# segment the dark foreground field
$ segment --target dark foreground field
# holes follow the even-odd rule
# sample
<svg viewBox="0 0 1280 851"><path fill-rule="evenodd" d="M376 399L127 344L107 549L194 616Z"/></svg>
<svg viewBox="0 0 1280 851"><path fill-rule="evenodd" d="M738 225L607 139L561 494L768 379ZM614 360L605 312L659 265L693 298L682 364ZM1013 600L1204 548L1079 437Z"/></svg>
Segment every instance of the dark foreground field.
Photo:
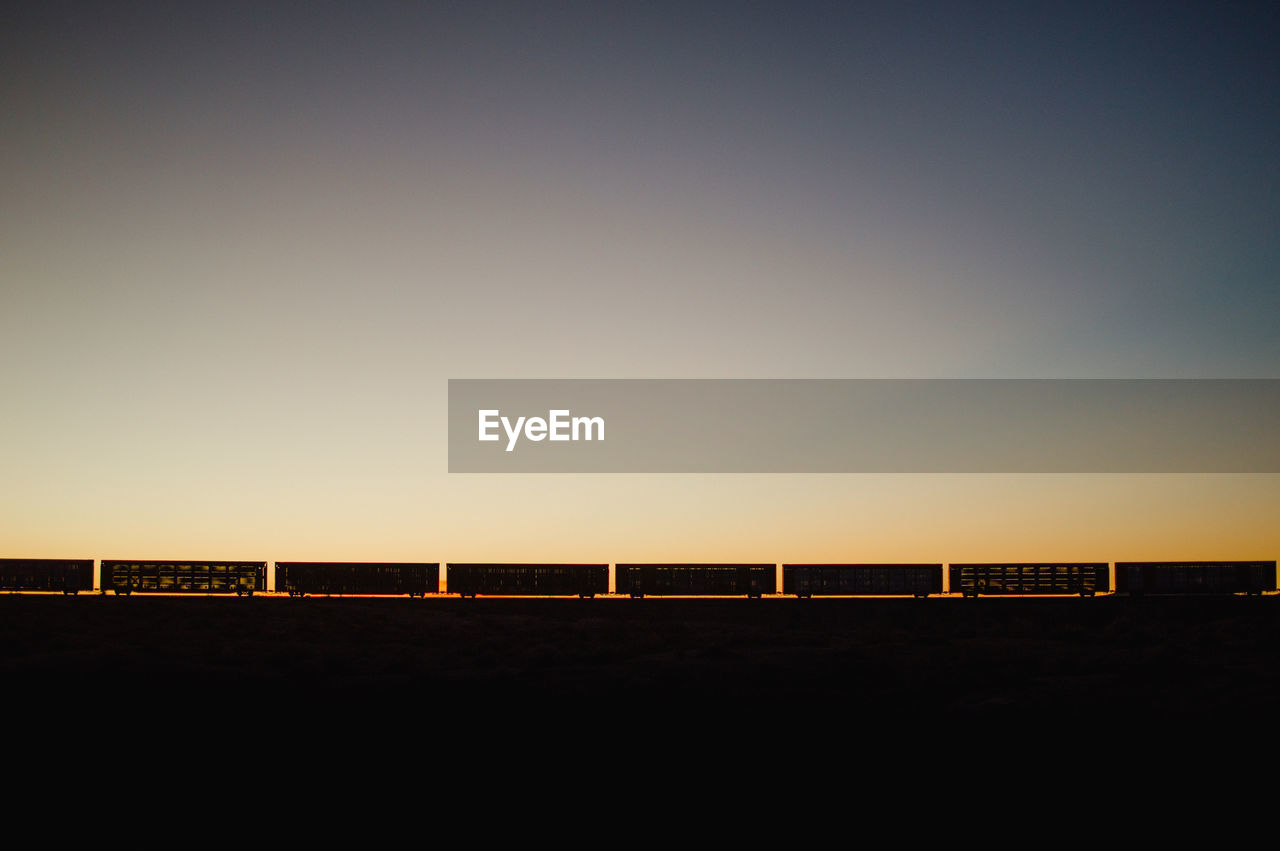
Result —
<svg viewBox="0 0 1280 851"><path fill-rule="evenodd" d="M1240 779L1271 758L1280 703L1280 597L1209 599L760 600L212 598L4 595L0 597L0 727L32 790L75 779L100 797L132 772L144 771L149 794L183 795L216 779L237 788L278 790L306 812L337 794L461 795L484 815L520 799L613 817L657 791L743 821L743 794L776 809L784 792L810 808L841 813L845 797L871 788L904 804L968 794L974 806L1010 805L1012 795L1085 779L1097 789L1052 799L1072 812L1102 802L1103 789L1210 788L1238 797Z"/></svg>
<svg viewBox="0 0 1280 851"><path fill-rule="evenodd" d="M924 716L972 719L1039 712L1088 719L1183 715L1270 716L1280 705L1280 597L1208 599L793 600L361 599L211 598L7 595L0 597L0 671L9 692L39 703L147 706L155 701L196 700L226 706L414 707L456 721L460 735L471 734L465 719L520 716L593 726L603 712L632 725L779 725L805 719L853 735L862 721Z"/></svg>

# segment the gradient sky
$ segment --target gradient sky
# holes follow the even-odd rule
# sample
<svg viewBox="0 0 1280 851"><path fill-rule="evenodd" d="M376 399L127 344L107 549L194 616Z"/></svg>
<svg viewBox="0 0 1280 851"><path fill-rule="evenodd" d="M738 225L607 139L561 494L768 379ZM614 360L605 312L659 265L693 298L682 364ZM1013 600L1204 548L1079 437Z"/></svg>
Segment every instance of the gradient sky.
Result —
<svg viewBox="0 0 1280 851"><path fill-rule="evenodd" d="M451 476L446 473L446 379L466 377L1039 377L1140 378L1280 377L1280 21L1273 4L1061 3L97 3L51 2L0 11L0 555L11 557L650 561L965 561L1280 557L1280 476Z"/></svg>

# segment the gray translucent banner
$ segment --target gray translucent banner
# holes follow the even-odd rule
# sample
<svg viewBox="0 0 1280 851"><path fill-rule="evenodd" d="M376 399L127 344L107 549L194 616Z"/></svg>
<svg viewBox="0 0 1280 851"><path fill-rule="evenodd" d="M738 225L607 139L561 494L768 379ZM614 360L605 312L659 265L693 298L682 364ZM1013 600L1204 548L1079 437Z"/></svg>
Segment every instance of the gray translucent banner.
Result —
<svg viewBox="0 0 1280 851"><path fill-rule="evenodd" d="M524 380L449 380L449 471L457 473L1280 473L1280 379L1156 380L728 380L712 379Z"/></svg>

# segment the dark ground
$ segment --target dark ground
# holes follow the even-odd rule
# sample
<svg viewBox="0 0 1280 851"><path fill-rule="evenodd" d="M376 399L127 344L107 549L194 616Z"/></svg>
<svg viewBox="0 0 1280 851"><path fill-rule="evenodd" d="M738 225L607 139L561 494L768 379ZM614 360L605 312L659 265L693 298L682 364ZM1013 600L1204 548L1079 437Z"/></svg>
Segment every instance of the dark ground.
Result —
<svg viewBox="0 0 1280 851"><path fill-rule="evenodd" d="M73 777L102 791L142 765L160 792L201 788L214 775L281 790L306 787L315 808L315 786L376 791L391 778L420 801L477 789L524 789L597 814L641 804L618 802L620 782L696 795L710 789L739 815L747 792L775 813L785 793L819 807L847 807L836 798L873 783L909 809L914 795L972 795L988 807L984 771L1000 778L1001 795L1085 777L1130 789L1208 783L1238 798L1220 779L1243 776L1275 748L1275 714L1280 705L1280 598L757 600L239 598L0 595L0 721L11 758L28 747L27 761L9 762L51 784ZM1096 808L1112 794L1081 789L1051 806ZM560 799L566 790L593 797L590 805Z"/></svg>
<svg viewBox="0 0 1280 851"><path fill-rule="evenodd" d="M815 713L837 727L865 718L922 715L972 721L1014 713L1159 716L1222 713L1270 717L1280 705L1280 597L924 600L565 599L223 598L0 595L0 677L23 694L87 703L108 696L122 704L179 696L224 703L326 701L366 706L391 701L437 711L553 713L591 706L640 721L675 712L694 719L711 709L754 717L762 727Z"/></svg>

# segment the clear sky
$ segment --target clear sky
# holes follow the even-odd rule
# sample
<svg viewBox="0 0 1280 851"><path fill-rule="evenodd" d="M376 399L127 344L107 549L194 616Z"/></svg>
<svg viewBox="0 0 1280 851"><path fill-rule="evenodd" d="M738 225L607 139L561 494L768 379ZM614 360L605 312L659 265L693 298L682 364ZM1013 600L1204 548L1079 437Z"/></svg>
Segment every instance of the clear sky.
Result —
<svg viewBox="0 0 1280 851"><path fill-rule="evenodd" d="M1280 476L451 476L445 471L447 378L1280 377L1280 17L1269 3L557 3L229 3L44 3L0 11L0 556L440 560L726 561L1266 558L1280 557Z"/></svg>

